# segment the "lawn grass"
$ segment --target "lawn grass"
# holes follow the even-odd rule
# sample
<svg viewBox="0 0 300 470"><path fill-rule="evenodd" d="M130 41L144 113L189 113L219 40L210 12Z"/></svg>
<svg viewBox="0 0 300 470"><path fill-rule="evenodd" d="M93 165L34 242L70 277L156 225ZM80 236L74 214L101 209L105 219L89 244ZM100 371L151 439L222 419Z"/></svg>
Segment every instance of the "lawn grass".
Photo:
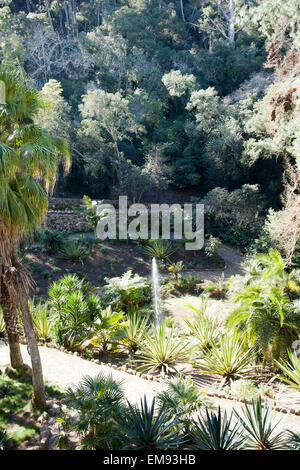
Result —
<svg viewBox="0 0 300 470"><path fill-rule="evenodd" d="M25 441L34 437L38 429L35 423L39 412L33 413L31 409L32 387L32 382L31 377L25 376L23 371L13 371L13 375L8 376L3 367L0 376L0 430L6 432L6 446L9 448L17 448ZM62 398L63 394L59 391L58 387L48 386L46 385L45 389L47 398Z"/></svg>

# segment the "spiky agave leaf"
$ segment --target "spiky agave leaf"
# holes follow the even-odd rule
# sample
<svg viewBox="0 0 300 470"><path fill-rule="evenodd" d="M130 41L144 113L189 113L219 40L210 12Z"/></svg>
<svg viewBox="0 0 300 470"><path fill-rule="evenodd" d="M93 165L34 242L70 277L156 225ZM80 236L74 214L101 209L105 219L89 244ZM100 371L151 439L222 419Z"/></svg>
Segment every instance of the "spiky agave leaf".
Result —
<svg viewBox="0 0 300 470"><path fill-rule="evenodd" d="M138 405L134 406L128 402L128 408L124 415L115 417L120 427L119 434L124 443L124 449L146 450L157 449L178 449L185 441L184 436L180 436L180 430L176 429L174 432L174 427L176 423L176 417L170 418L163 405L155 414L155 399L148 405L146 396L140 401L140 408Z"/></svg>
<svg viewBox="0 0 300 470"><path fill-rule="evenodd" d="M226 410L222 416L220 407L219 405L217 413L206 409L206 414L198 416L198 420L192 423L193 428L190 435L196 449L203 450L238 450L244 448L245 442L245 437L242 432L238 423L233 424L233 413L231 413L228 418Z"/></svg>
<svg viewBox="0 0 300 470"><path fill-rule="evenodd" d="M250 407L246 403L242 409L242 415L234 411L236 416L247 433L247 447L259 450L278 450L286 448L286 436L284 432L280 432L276 433L275 430L280 422L279 419L276 423L272 421L272 408L269 406L262 406L261 396L256 399L253 399Z"/></svg>
<svg viewBox="0 0 300 470"><path fill-rule="evenodd" d="M278 362L280 361L274 360L274 361L279 368L280 368L284 375L279 377L284 381L290 385L293 388L300 392L300 359L298 355L290 350L288 350L289 361L284 361Z"/></svg>

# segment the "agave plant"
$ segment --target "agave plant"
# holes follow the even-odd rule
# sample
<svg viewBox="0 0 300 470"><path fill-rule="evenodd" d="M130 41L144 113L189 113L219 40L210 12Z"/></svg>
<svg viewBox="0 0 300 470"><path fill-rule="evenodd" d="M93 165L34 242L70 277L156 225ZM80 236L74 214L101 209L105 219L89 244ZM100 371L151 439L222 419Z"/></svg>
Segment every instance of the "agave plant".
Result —
<svg viewBox="0 0 300 470"><path fill-rule="evenodd" d="M128 350L129 354L136 353L142 340L147 331L148 319L147 317L143 317L135 312L128 316L128 321L127 325L124 330L124 336L123 343L126 349Z"/></svg>
<svg viewBox="0 0 300 470"><path fill-rule="evenodd" d="M123 450L133 449L135 450L170 449L178 449L185 441L184 436L180 436L180 430L176 429L176 416L170 417L163 406L158 409L155 414L155 398L149 406L145 395L141 401L140 406L132 406L128 401L128 409L124 415L117 416L116 420L119 426L118 434L124 444Z"/></svg>
<svg viewBox="0 0 300 470"><path fill-rule="evenodd" d="M35 330L38 336L39 340L46 343L52 341L53 337L52 329L54 325L54 318L51 314L49 308L49 303L44 303L40 301L37 303L34 302L34 299L29 299L29 307L32 314Z"/></svg>
<svg viewBox="0 0 300 470"><path fill-rule="evenodd" d="M176 252L176 248L173 248L170 242L166 240L162 239L153 239L155 240L150 240L148 244L144 249L146 253L147 254L151 257L153 257L160 261L164 261L168 259L169 259L170 256Z"/></svg>
<svg viewBox="0 0 300 470"><path fill-rule="evenodd" d="M283 362L279 362L275 360L276 365L279 367L284 374L281 378L293 388L300 392L300 361L299 357L296 352L294 353L290 350L288 350L288 354L290 362L287 361Z"/></svg>
<svg viewBox="0 0 300 470"><path fill-rule="evenodd" d="M83 245L79 242L73 241L69 241L65 242L60 250L60 254L69 261L74 264L79 262L83 263L83 261L89 254L89 250Z"/></svg>
<svg viewBox="0 0 300 470"><path fill-rule="evenodd" d="M272 410L270 406L262 406L261 396L256 399L253 399L250 408L246 403L242 410L242 416L235 411L234 412L236 416L239 420L242 426L247 433L247 447L259 450L278 450L286 448L286 436L284 432L275 433L275 430L278 425L280 420L275 423L272 420Z"/></svg>
<svg viewBox="0 0 300 470"><path fill-rule="evenodd" d="M255 353L253 349L245 349L244 342L242 338L237 333L233 333L219 338L219 342L218 346L214 341L210 341L210 350L199 360L194 364L203 371L209 374L218 374L224 378L222 384L226 383L229 379L233 379L237 377L241 377L245 374L250 372L253 367L249 364L253 358Z"/></svg>
<svg viewBox="0 0 300 470"><path fill-rule="evenodd" d="M143 342L140 343L141 355L137 362L142 362L142 365L138 367L143 370L147 370L151 372L158 370L167 373L172 370L176 370L175 366L179 362L187 360L189 350L185 342L176 333L174 327L167 330L166 324L165 322L157 325L152 325L150 332L145 334L143 338Z"/></svg>
<svg viewBox="0 0 300 470"><path fill-rule="evenodd" d="M118 445L117 430L114 419L117 414L121 414L124 409L124 394L122 388L122 382L114 380L111 375L107 376L100 372L96 377L85 376L75 390L69 388L67 391L67 397L69 400L69 405L73 408L78 411L78 418L72 425L79 434L83 435L83 448L104 449L114 449Z"/></svg>
<svg viewBox="0 0 300 470"><path fill-rule="evenodd" d="M243 449L245 444L245 438L241 431L238 423L233 424L233 413L231 413L228 418L226 410L222 416L220 406L216 413L207 409L205 415L198 416L198 420L192 423L193 427L192 431L190 432L190 436L196 449L203 450L236 450Z"/></svg>
<svg viewBox="0 0 300 470"><path fill-rule="evenodd" d="M212 403L208 398L204 390L199 390L191 378L180 375L179 377L169 381L167 390L160 392L157 396L160 405L164 406L170 416L175 416L178 418L178 422L182 422L186 431L189 429L192 416L194 413L199 412L202 407L212 407Z"/></svg>

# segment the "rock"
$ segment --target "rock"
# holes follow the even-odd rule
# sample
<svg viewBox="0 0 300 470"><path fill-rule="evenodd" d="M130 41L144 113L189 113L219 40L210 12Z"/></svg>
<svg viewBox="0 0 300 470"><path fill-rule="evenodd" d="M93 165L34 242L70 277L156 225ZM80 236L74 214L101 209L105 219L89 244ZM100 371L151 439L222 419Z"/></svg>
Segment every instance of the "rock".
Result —
<svg viewBox="0 0 300 470"><path fill-rule="evenodd" d="M142 379L147 380L147 375L146 374L142 374L141 377Z"/></svg>
<svg viewBox="0 0 300 470"><path fill-rule="evenodd" d="M50 450L56 450L57 443L59 436L59 434L53 434L49 439L48 445L47 449Z"/></svg>
<svg viewBox="0 0 300 470"><path fill-rule="evenodd" d="M146 376L147 380L152 381L153 380L153 376L149 374L147 375Z"/></svg>
<svg viewBox="0 0 300 470"><path fill-rule="evenodd" d="M112 367L113 369L117 369L117 365L113 364Z"/></svg>
<svg viewBox="0 0 300 470"><path fill-rule="evenodd" d="M56 404L53 404L51 408L49 409L48 413L49 415L55 417L53 416L58 416L60 414L61 410L61 409L60 405Z"/></svg>
<svg viewBox="0 0 300 470"><path fill-rule="evenodd" d="M47 420L47 424L50 426L54 425L54 423L55 425L57 421L56 417L51 417Z"/></svg>
<svg viewBox="0 0 300 470"><path fill-rule="evenodd" d="M126 373L127 369L126 365L122 365L124 366L121 366L120 370L125 371Z"/></svg>
<svg viewBox="0 0 300 470"><path fill-rule="evenodd" d="M37 422L40 423L44 423L46 420L48 416L47 412L44 412L38 417Z"/></svg>

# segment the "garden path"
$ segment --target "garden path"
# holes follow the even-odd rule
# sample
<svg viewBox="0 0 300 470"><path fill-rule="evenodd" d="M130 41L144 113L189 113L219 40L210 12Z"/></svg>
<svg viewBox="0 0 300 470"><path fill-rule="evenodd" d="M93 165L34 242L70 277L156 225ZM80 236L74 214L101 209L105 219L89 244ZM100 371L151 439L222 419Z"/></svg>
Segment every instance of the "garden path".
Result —
<svg viewBox="0 0 300 470"><path fill-rule="evenodd" d="M165 389L166 385L163 383L152 382L133 375L129 375L127 372L113 369L107 366L103 366L83 359L74 355L70 355L52 348L40 347L40 351L44 374L46 379L49 384L56 385L63 389L77 385L84 375L89 375L94 376L101 372L105 374L111 373L114 379L124 381L123 388L127 399L132 403L137 403L145 394L149 400L159 392ZM277 429L289 429L295 431L300 432L300 416L285 414L274 412L275 419L282 419ZM241 407L241 403L234 401L212 397L215 406L221 405L220 407L230 413L233 407L238 411ZM9 364L9 351L7 346L0 346L0 365ZM21 345L23 359L30 364L29 357L26 346Z"/></svg>

